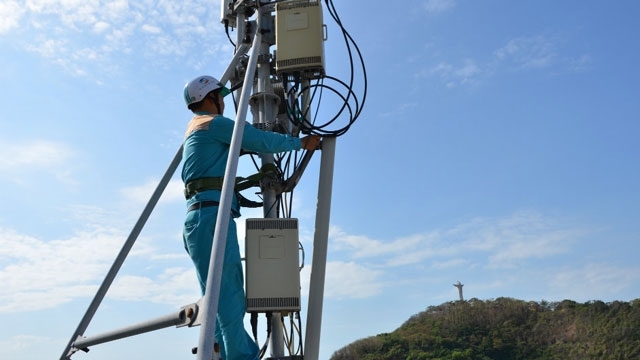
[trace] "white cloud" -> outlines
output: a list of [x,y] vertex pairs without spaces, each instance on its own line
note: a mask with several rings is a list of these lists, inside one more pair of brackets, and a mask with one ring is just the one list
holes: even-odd
[[447,11],[455,6],[455,0],[427,0],[424,4],[424,8],[427,12],[431,14],[440,13]]
[[481,71],[474,61],[470,59],[466,59],[463,65],[459,68],[454,71],[454,75],[459,78],[462,83],[468,82]]
[[[194,50],[203,56],[216,51],[226,41],[215,41],[224,37],[221,25],[213,29],[208,23],[220,10],[208,0],[197,0],[186,3],[170,1],[141,1],[131,2],[127,0],[108,1],[90,0],[27,0],[22,7],[16,0],[0,5],[3,22],[0,26],[0,35],[15,36],[17,42],[24,44],[25,48],[49,59],[76,76],[90,76],[94,72],[114,72],[123,64],[123,56],[140,56],[162,63],[168,61],[193,64],[196,60],[192,57],[181,59]],[[12,34],[17,27],[18,21],[25,22],[19,33]],[[78,54],[96,54],[92,57],[75,56]],[[203,50],[202,43],[214,44],[213,48],[209,45]]]
[[113,0],[105,3],[105,12],[112,18],[118,18],[123,16],[131,11],[128,0]]
[[533,36],[531,37],[522,37],[510,40],[507,44],[494,52],[495,57],[499,61],[512,64],[517,69],[530,69],[545,68],[551,66],[557,57],[556,50],[556,44],[552,40],[542,36]]
[[447,74],[453,72],[453,66],[450,64],[443,62],[441,62],[435,66],[430,69],[430,73],[435,74]]
[[535,233],[531,234],[527,233],[513,234],[513,237],[505,238],[489,258],[489,267],[499,267],[512,266],[519,260],[532,258],[541,259],[568,252],[575,238],[581,235],[579,231],[549,230],[549,232],[543,233]]
[[50,346],[60,346],[58,342],[48,337],[29,335],[16,335],[0,340],[0,356],[5,359],[11,359],[13,355],[33,351],[35,343],[39,346],[45,345]]
[[10,1],[3,1],[0,5],[0,19],[3,19],[0,23],[0,35],[8,32],[13,29],[18,27],[20,21],[25,11],[21,5],[16,1],[8,0]]
[[531,259],[542,259],[568,252],[575,241],[586,233],[586,231],[561,224],[534,212],[520,212],[508,217],[495,219],[476,218],[450,229],[436,230],[429,233],[412,235],[387,241],[373,239],[363,236],[345,234],[340,229],[334,228],[331,235],[331,250],[339,256],[360,261],[374,262],[389,268],[422,263],[428,259],[439,264],[445,264],[451,261],[472,263],[471,259],[480,255],[484,266],[490,268],[512,267],[516,262]]
[[[116,221],[114,215],[97,208],[80,207],[75,211],[68,212],[73,218],[74,214],[84,225],[84,229],[77,231],[68,237],[52,240],[45,240],[0,227],[0,281],[3,285],[0,289],[0,313],[27,308],[32,311],[54,307],[80,297],[90,297],[95,295],[96,290],[116,258],[124,243],[126,235],[123,231],[105,224]],[[199,288],[195,274],[185,252],[179,257],[174,254],[161,254],[147,238],[139,238],[128,255],[126,262],[129,266],[135,266],[136,260],[143,259],[144,267],[152,267],[158,263],[162,266],[161,272],[150,275],[129,275],[125,273],[119,275],[107,294],[108,298],[120,300],[139,301],[148,301],[179,306],[196,301],[199,296]],[[170,264],[181,264],[174,267]],[[144,272],[149,270],[138,270]]]
[[588,70],[592,62],[591,56],[587,54],[582,54],[578,56],[561,56],[558,49],[562,42],[555,37],[551,36],[535,35],[537,36],[519,37],[510,40],[503,46],[492,52],[492,56],[484,63],[471,58],[467,58],[460,61],[441,61],[434,65],[428,66],[417,71],[416,75],[417,79],[428,77],[438,77],[446,87],[453,88],[460,86],[477,84],[481,78],[487,78],[500,71],[517,71],[546,69],[563,66],[568,70],[576,72]]
[[556,293],[551,296],[560,299],[572,299],[578,301],[587,301],[595,299],[593,294],[609,294],[604,296],[602,300],[609,296],[617,296],[626,290],[633,288],[640,278],[640,268],[636,267],[626,268],[615,265],[600,263],[589,263],[580,268],[568,269],[562,269],[550,275],[550,283],[551,289]]
[[58,0],[26,0],[25,5],[28,10],[39,13],[44,11],[50,7],[57,7],[57,6],[59,2]]
[[379,280],[382,275],[382,271],[373,269],[353,262],[347,262],[331,261],[327,263],[326,276],[325,297],[342,299],[343,298],[365,298],[377,295],[382,292],[383,286]]
[[116,300],[133,301],[143,301],[162,304],[167,304],[175,306],[183,306],[198,300],[200,296],[200,290],[195,271],[192,267],[173,267],[162,270],[163,272],[153,278],[141,276],[129,275],[125,275],[118,278],[114,283],[109,293],[109,297]]
[[469,265],[469,261],[465,259],[459,258],[454,258],[449,260],[441,261],[435,261],[431,266],[435,269],[447,269],[465,266]]
[[143,32],[149,33],[152,34],[158,34],[162,33],[162,29],[159,27],[153,25],[145,24],[141,27],[141,28]]
[[113,260],[122,240],[122,235],[112,229],[98,228],[77,233],[73,237],[61,240],[45,241],[6,229],[0,228],[0,259],[3,265],[0,269],[0,281],[3,285],[0,289],[0,312],[8,312],[26,308],[33,310],[54,307],[77,296],[86,296],[96,289],[94,281],[105,274],[108,262]]
[[57,166],[66,161],[72,153],[69,147],[64,144],[43,140],[36,140],[26,143],[15,143],[15,144],[4,142],[2,147],[0,147],[0,169],[6,170],[12,168],[24,166],[47,167]]
[[[147,203],[158,186],[160,181],[158,180],[149,180],[144,184],[137,186],[125,188],[121,190],[121,194],[128,200],[135,203],[142,204]],[[162,194],[159,202],[167,203],[181,200],[184,201],[184,197],[183,192],[184,186],[181,180],[170,180]]]
[[94,31],[98,33],[102,33],[108,29],[110,28],[110,24],[104,21],[98,21],[94,24],[93,29]]
[[568,59],[569,68],[574,71],[576,72],[580,72],[588,70],[591,67],[593,60],[591,56],[587,54],[582,54],[584,55],[579,56],[576,58],[572,58]]
[[20,142],[2,141],[3,145],[0,149],[0,174],[9,180],[20,183],[24,174],[30,174],[36,171],[44,171],[53,174],[60,182],[73,183],[71,171],[68,165],[74,154],[73,150],[65,144],[46,140],[33,140],[28,142]]
[[423,72],[417,75],[420,76],[437,76],[449,87],[455,87],[461,85],[474,83],[478,77],[482,72],[480,68],[473,59],[464,59],[461,65],[455,65],[445,62],[441,62],[430,68],[427,72]]
[[67,52],[67,44],[66,40],[58,39],[47,39],[40,41],[35,45],[31,45],[27,46],[27,50],[34,52],[45,58],[56,58],[60,52]]

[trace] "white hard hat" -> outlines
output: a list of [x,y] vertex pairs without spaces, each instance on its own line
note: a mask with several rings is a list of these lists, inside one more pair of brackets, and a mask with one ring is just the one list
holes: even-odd
[[215,78],[211,76],[204,75],[195,78],[186,84],[184,88],[184,98],[187,106],[202,101],[209,92],[219,89],[223,97],[229,94],[231,91]]

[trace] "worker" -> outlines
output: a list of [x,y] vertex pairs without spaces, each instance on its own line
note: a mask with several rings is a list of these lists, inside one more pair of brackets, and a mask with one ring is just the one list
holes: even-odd
[[[182,179],[185,185],[185,195],[187,199],[187,212],[184,223],[183,236],[184,245],[195,266],[201,290],[204,296],[205,291],[221,192],[222,180],[226,166],[234,124],[233,120],[223,116],[225,106],[223,98],[231,92],[214,77],[204,75],[189,81],[184,88],[184,98],[187,106],[194,114],[186,129],[183,148],[183,160]],[[229,219],[222,273],[215,334],[217,343],[220,344],[220,357],[225,360],[258,360],[258,347],[244,328],[244,316],[246,311],[243,273],[234,218],[240,217],[240,205],[234,193]],[[287,135],[259,130],[245,122],[241,146],[245,150],[260,153],[275,153],[303,149],[314,149],[320,144],[320,136],[310,136],[300,138]]]

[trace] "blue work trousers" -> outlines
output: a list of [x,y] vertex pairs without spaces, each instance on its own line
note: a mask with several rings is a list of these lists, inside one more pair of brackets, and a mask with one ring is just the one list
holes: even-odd
[[[245,329],[243,320],[246,312],[243,274],[235,221],[230,215],[225,248],[225,252],[216,325],[216,339],[220,346],[222,360],[258,360],[258,347]],[[185,247],[195,266],[202,293],[204,296],[207,279],[218,210],[217,205],[193,210],[187,213],[183,231],[183,239]]]

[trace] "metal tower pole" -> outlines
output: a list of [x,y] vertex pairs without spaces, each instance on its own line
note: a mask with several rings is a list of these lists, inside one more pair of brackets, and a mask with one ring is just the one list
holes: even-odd
[[[265,36],[259,45],[259,54],[257,64],[254,92],[251,98],[251,102],[253,113],[253,124],[260,124],[264,130],[271,130],[269,126],[275,122],[278,108],[278,98],[275,94],[271,82],[271,75],[270,46],[274,44],[275,38]],[[270,320],[271,324],[270,349],[271,356],[275,358],[284,356],[284,332],[280,312],[275,312]],[[278,198],[275,189],[266,183],[261,188],[263,204],[263,218],[278,218]],[[270,11],[260,11],[256,19],[258,33],[274,34],[274,19]],[[262,166],[274,164],[274,154],[265,153],[260,155]]]
[[257,32],[254,39],[248,67],[245,77],[240,99],[240,105],[235,121],[223,183],[214,237],[206,288],[202,306],[205,313],[203,317],[198,345],[197,360],[211,360],[214,353],[216,315],[218,307],[221,279],[225,248],[225,243],[227,236],[236,175],[249,98],[251,90],[251,83],[255,73],[256,63],[262,38],[261,33]]
[[305,360],[317,360],[319,355],[319,346],[321,330],[326,265],[329,229],[333,176],[336,142],[336,137],[327,137],[322,140],[321,162],[320,166],[318,196],[315,226],[314,243],[312,259],[310,282],[307,320],[306,324],[307,330],[305,338]]

